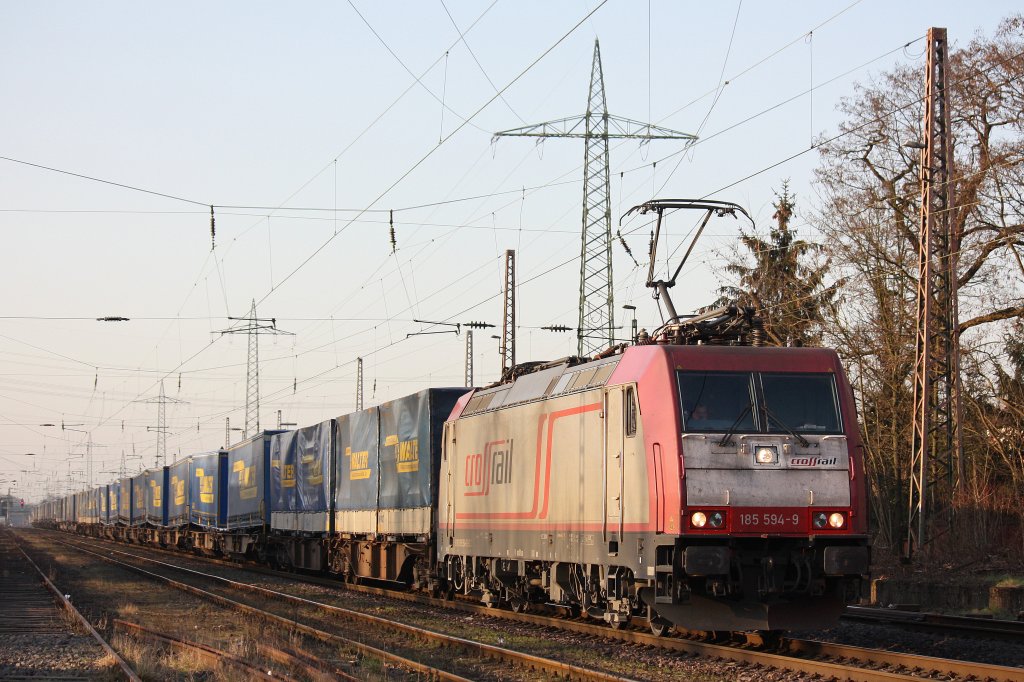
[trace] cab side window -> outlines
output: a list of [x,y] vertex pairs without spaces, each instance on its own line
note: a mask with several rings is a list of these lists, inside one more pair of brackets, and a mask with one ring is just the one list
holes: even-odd
[[635,437],[637,429],[637,411],[633,387],[628,387],[624,397],[624,411],[625,435],[628,437]]

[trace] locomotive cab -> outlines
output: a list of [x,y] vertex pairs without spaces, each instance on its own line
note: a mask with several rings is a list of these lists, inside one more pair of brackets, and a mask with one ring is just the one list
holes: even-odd
[[[670,349],[677,420],[680,475],[679,531],[671,548],[659,542],[655,589],[641,590],[641,595],[660,616],[691,629],[755,629],[762,630],[799,628],[834,622],[843,606],[857,598],[869,562],[860,448],[849,390],[834,352],[819,349],[682,347]],[[663,432],[655,417],[651,430]],[[645,398],[641,381],[641,407]]]

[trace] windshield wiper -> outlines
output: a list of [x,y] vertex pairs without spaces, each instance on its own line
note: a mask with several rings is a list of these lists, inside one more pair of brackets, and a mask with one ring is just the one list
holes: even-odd
[[765,407],[764,406],[764,411],[767,417],[773,421],[791,436],[798,440],[802,447],[807,448],[811,445],[803,436],[797,433]]
[[729,445],[732,437],[747,413],[751,411],[754,403],[750,402],[739,415],[718,443],[719,447],[724,447]]

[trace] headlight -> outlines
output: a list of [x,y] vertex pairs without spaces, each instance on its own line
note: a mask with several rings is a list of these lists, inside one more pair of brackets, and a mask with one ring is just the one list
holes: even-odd
[[707,521],[707,517],[705,513],[697,511],[693,513],[691,517],[691,525],[696,528],[702,528],[706,525]]
[[845,518],[843,514],[838,512],[835,512],[830,515],[828,519],[829,526],[835,529],[840,529],[844,526],[845,522]]
[[720,528],[724,523],[724,514],[719,511],[715,511],[710,514],[709,520],[711,527],[716,528]]
[[759,464],[772,464],[778,462],[778,452],[776,446],[760,446],[755,449],[755,461]]
[[813,524],[815,528],[824,528],[828,520],[826,514],[823,512],[816,512],[813,516]]

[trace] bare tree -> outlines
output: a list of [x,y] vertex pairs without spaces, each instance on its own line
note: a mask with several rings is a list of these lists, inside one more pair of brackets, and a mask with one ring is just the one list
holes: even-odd
[[[895,547],[905,522],[906,477],[911,443],[912,391],[920,188],[918,150],[907,146],[922,139],[923,69],[919,66],[900,66],[860,86],[838,106],[846,118],[838,131],[845,134],[822,147],[816,187],[822,200],[813,220],[844,283],[835,319],[828,327],[829,340],[845,356],[854,373],[871,476],[875,516],[882,543]],[[948,76],[954,156],[954,224],[960,250],[958,279],[964,368],[990,377],[998,365],[981,355],[970,355],[1000,336],[1000,327],[1023,315],[1024,267],[1019,250],[1024,244],[1024,17],[1014,16],[1003,21],[993,38],[979,36],[951,55]],[[990,413],[989,394],[975,381],[965,382],[965,415],[978,421]],[[965,440],[973,469],[967,477],[975,481],[988,470],[990,449],[974,424],[975,437]]]

